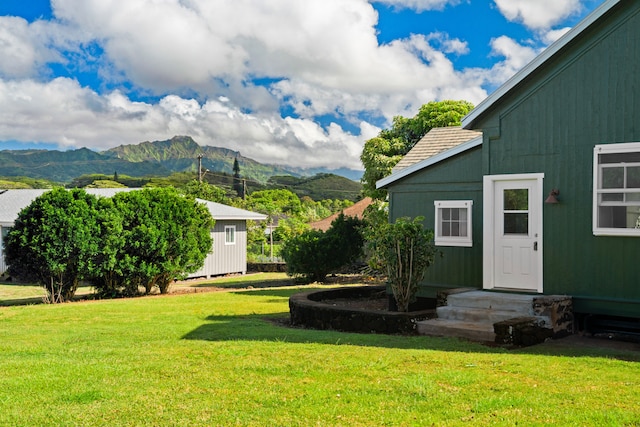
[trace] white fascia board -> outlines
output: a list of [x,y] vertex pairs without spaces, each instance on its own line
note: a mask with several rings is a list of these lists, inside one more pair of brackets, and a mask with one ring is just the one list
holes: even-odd
[[524,67],[486,98],[475,108],[461,120],[462,128],[472,130],[475,121],[496,102],[504,96],[546,62],[565,46],[595,22],[622,0],[607,0],[569,31],[548,47]]
[[468,141],[423,160],[407,167],[376,182],[376,188],[378,189],[383,188],[396,181],[406,177],[416,172],[466,151],[482,144],[483,136],[479,136]]

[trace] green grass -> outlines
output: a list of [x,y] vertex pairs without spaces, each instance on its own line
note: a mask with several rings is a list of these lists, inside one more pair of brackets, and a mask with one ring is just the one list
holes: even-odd
[[[234,289],[242,289],[293,285],[295,282],[284,273],[251,273],[253,274],[223,277],[208,279],[188,280],[172,284],[170,291],[176,292],[201,291],[211,288]],[[38,285],[7,282],[0,282],[0,306],[5,305],[33,304],[40,303],[46,294],[45,289]],[[76,294],[78,296],[85,296],[93,293],[93,287],[81,284]]]
[[[44,298],[46,295],[46,290],[42,287],[38,285],[6,282],[2,282],[0,285],[0,306],[13,305],[35,304],[42,303]],[[76,296],[85,296],[93,293],[93,288],[89,286],[84,285],[79,287],[76,293]]]
[[553,425],[636,425],[640,419],[640,354],[634,351],[575,347],[558,342],[512,351],[452,339],[358,334],[287,328],[279,322],[288,317],[288,297],[298,289],[289,287],[227,292],[209,292],[121,300],[76,302],[67,304],[0,307],[0,426],[93,426],[192,426],[197,425],[298,426]]

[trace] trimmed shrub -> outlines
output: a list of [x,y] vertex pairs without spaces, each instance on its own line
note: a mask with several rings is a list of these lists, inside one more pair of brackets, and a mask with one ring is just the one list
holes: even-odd
[[282,255],[287,265],[287,273],[291,276],[296,276],[306,282],[324,282],[328,274],[332,273],[349,264],[354,262],[362,255],[363,239],[361,231],[362,221],[356,218],[341,215],[332,222],[331,228],[325,232],[318,230],[309,230],[296,237],[289,239],[282,249]]

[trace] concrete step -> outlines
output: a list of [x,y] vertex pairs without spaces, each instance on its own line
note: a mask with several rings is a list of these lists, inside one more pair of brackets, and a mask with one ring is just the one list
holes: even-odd
[[422,335],[437,336],[448,336],[462,338],[474,341],[485,342],[495,342],[495,335],[492,324],[472,322],[466,322],[458,320],[453,320],[437,318],[416,322],[417,332]]
[[507,310],[499,310],[475,308],[452,306],[443,306],[436,309],[437,317],[441,319],[456,320],[473,323],[487,323],[493,325],[494,323],[515,318],[524,316],[525,315],[515,311]]
[[448,295],[447,300],[447,305],[454,307],[463,307],[501,311],[512,311],[518,313],[515,317],[533,315],[533,295],[499,293],[480,291],[469,291]]

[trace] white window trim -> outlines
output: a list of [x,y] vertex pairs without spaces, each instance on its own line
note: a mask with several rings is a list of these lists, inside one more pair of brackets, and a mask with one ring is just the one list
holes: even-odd
[[[236,226],[234,225],[228,225],[224,227],[225,243],[225,245],[235,245],[236,243]],[[233,241],[228,241],[227,238],[228,234],[227,230],[231,230],[230,229],[234,231],[232,233]]]
[[[472,240],[472,210],[473,200],[434,200],[435,214],[434,242],[436,246],[471,247],[473,243]],[[463,237],[443,236],[438,236],[439,224],[441,219],[440,217],[439,210],[445,208],[462,208],[467,210],[467,235]]]
[[[600,183],[600,168],[598,160],[598,156],[602,154],[620,154],[634,152],[640,152],[640,142],[632,142],[630,143],[625,143],[597,145],[594,147],[593,168],[593,191],[592,230],[594,236],[640,236],[640,229],[622,228],[606,228],[598,226],[598,199]],[[623,205],[624,203],[619,204]]]

